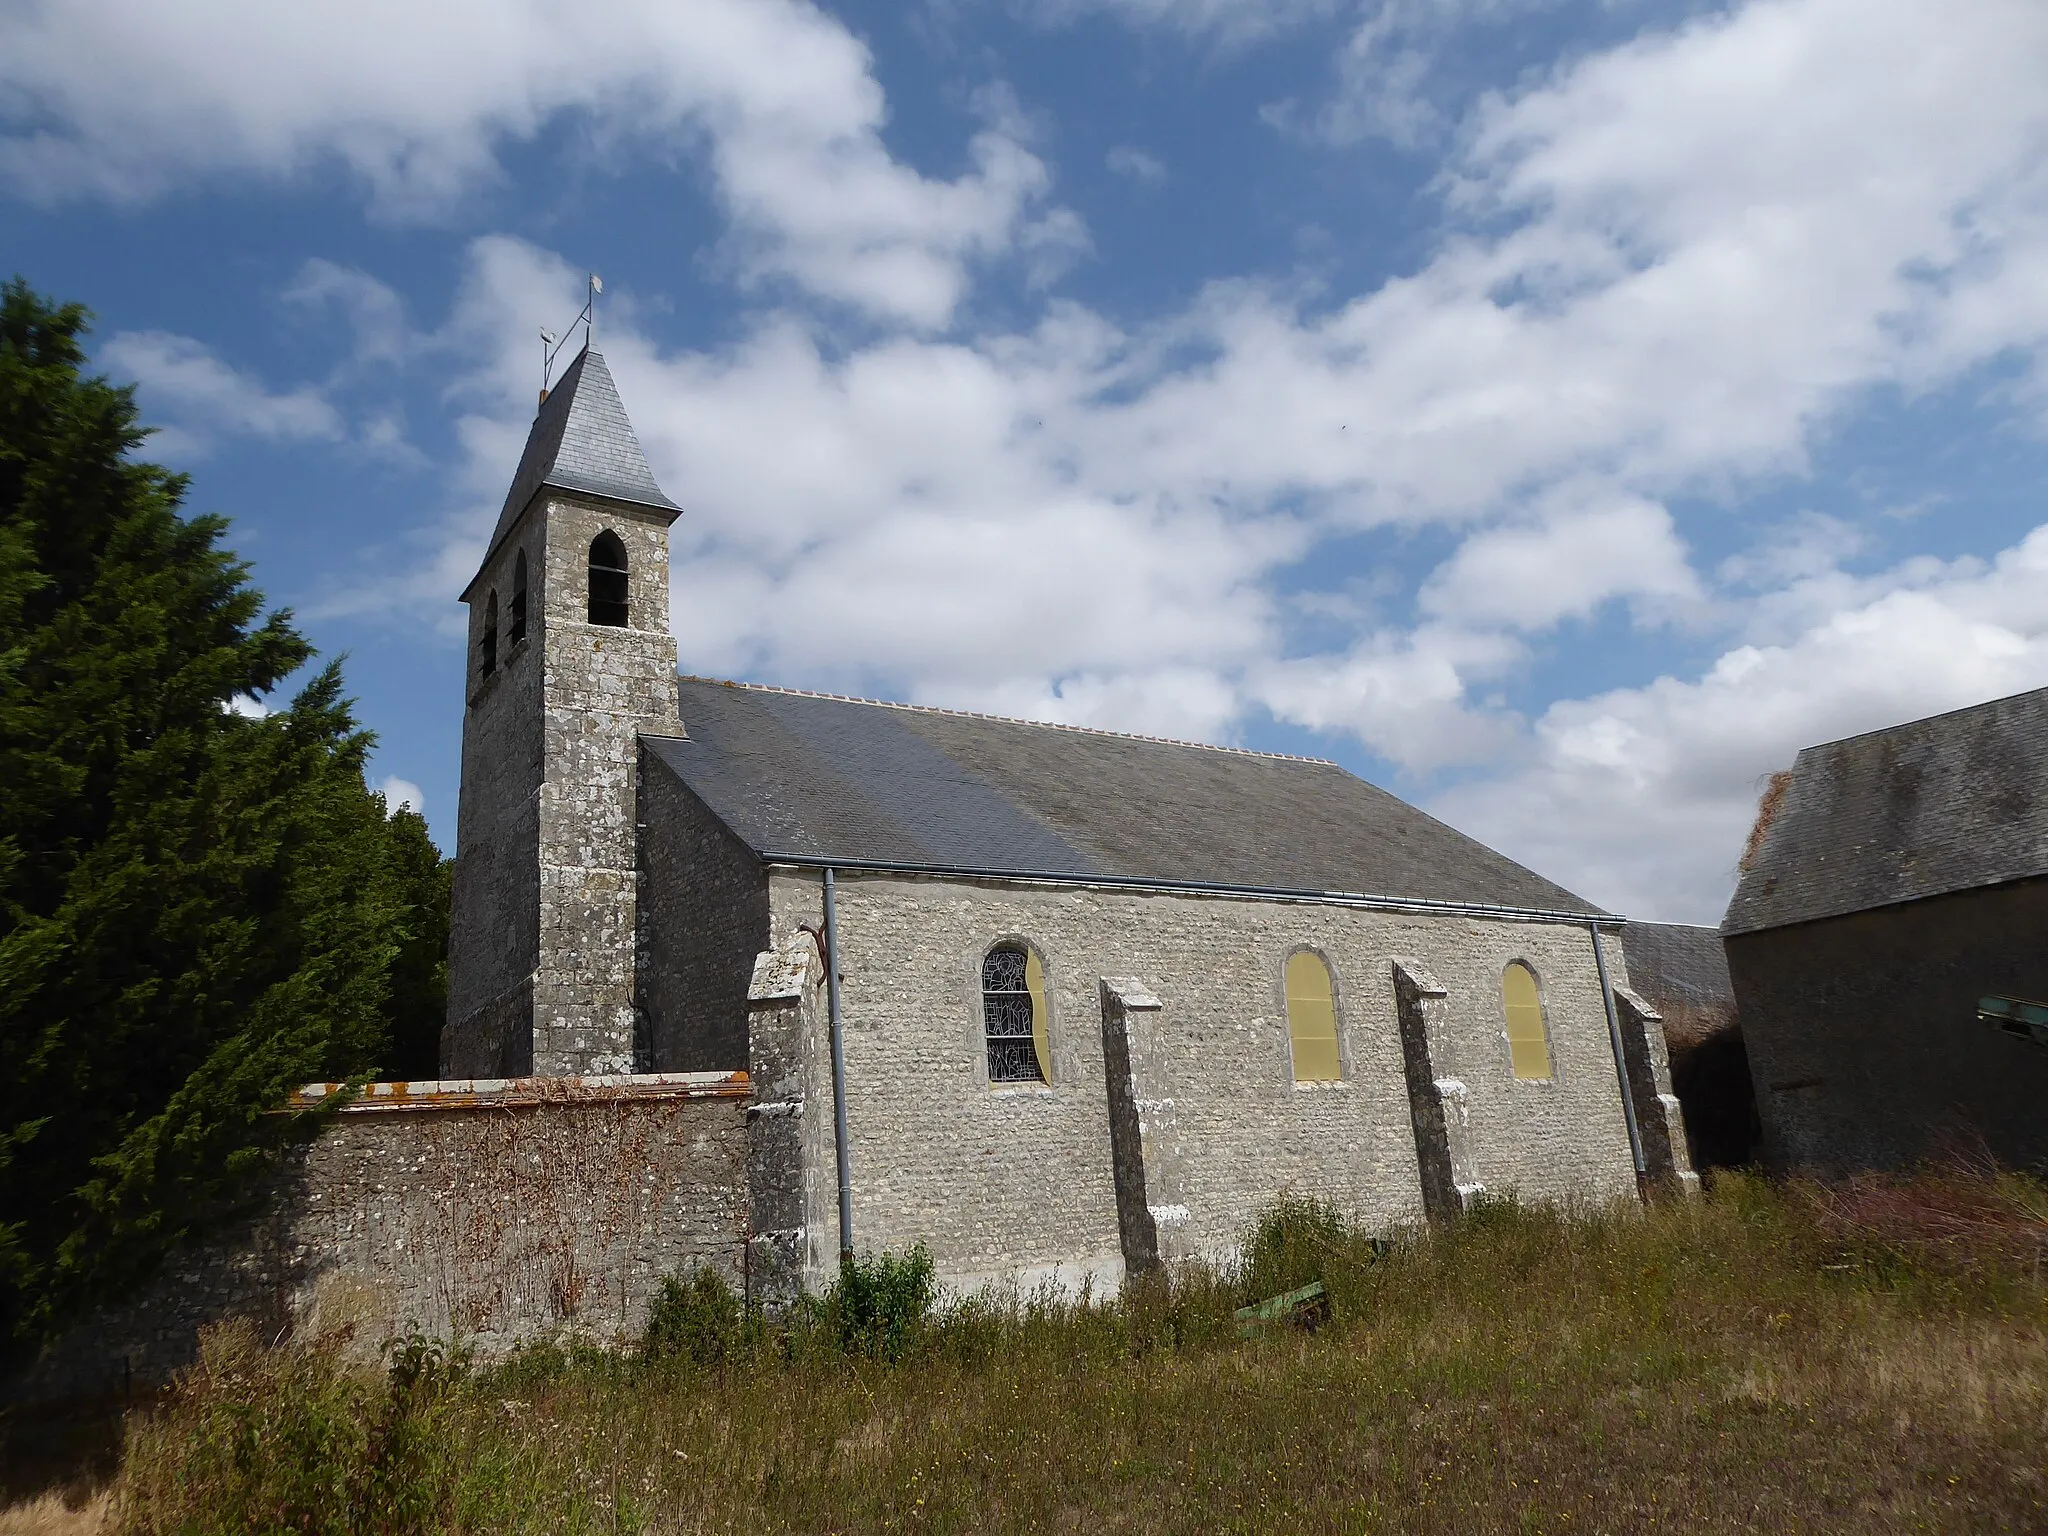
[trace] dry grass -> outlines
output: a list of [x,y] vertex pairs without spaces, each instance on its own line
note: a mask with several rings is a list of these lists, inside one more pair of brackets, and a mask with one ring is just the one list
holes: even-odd
[[1759,854],[1794,780],[1794,772],[1787,770],[1771,773],[1760,798],[1758,811],[1738,864],[1738,869],[1746,874]]
[[1675,1063],[1682,1056],[1739,1027],[1736,1011],[1732,1002],[1696,1004],[1669,1002],[1663,1003],[1663,1030],[1668,1049]]
[[[716,1366],[539,1352],[486,1370],[416,1352],[385,1377],[352,1371],[333,1350],[263,1350],[249,1335],[220,1334],[168,1407],[133,1420],[115,1509],[122,1531],[1236,1531],[1423,1532],[2048,1530],[2048,1294],[2033,1264],[2048,1231],[2040,1184],[1945,1175],[1825,1191],[1724,1179],[1712,1199],[1639,1211],[1482,1210],[1450,1230],[1381,1245],[1301,1211],[1257,1251],[1256,1275],[1194,1275],[1101,1305],[1076,1306],[1048,1295],[982,1297],[941,1314],[896,1365],[844,1356],[817,1327],[747,1333]],[[1321,1332],[1237,1342],[1230,1306],[1314,1272],[1330,1287],[1334,1317]]]
[[0,1510],[0,1536],[92,1536],[106,1528],[112,1495],[102,1490],[76,1503],[68,1502],[62,1494],[48,1493]]

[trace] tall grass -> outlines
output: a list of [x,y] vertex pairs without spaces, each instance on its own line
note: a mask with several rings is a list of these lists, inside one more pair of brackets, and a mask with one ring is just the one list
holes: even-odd
[[[114,1509],[124,1531],[1221,1531],[2048,1530],[2048,1281],[2039,1273],[2048,1207],[2039,1183],[1951,1175],[1823,1190],[1723,1178],[1710,1198],[1641,1210],[1528,1208],[1497,1200],[1438,1231],[1364,1234],[1313,1202],[1284,1201],[1250,1232],[1231,1271],[1185,1270],[1111,1296],[1076,1298],[1047,1288],[938,1298],[917,1254],[848,1271],[827,1296],[777,1321],[749,1314],[710,1280],[678,1276],[636,1354],[542,1348],[486,1364],[412,1340],[380,1374],[349,1369],[333,1347],[266,1349],[246,1332],[222,1331],[164,1407],[132,1421]],[[1332,1317],[1314,1336],[1283,1328],[1240,1342],[1232,1309],[1315,1278],[1328,1289]]]

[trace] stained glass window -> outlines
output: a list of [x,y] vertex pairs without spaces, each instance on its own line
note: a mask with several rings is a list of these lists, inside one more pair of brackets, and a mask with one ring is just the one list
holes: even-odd
[[1546,1080],[1553,1076],[1541,998],[1534,972],[1520,960],[1507,965],[1503,974],[1503,997],[1513,1073],[1518,1080]]
[[1042,968],[1036,954],[1023,946],[1006,944],[988,951],[982,970],[985,1036],[990,1083],[1049,1082],[1045,1000]]
[[1286,1007],[1295,1081],[1300,1082],[1333,1081],[1342,1077],[1334,1004],[1334,987],[1329,967],[1319,955],[1303,950],[1288,957],[1285,969]]

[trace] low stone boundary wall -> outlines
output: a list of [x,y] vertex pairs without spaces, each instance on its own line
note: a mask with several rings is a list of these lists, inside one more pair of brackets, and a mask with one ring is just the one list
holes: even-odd
[[[459,1339],[486,1353],[529,1340],[570,1335],[610,1339],[637,1335],[661,1275],[707,1264],[742,1286],[748,1233],[747,1109],[752,1090],[746,1073],[684,1073],[623,1077],[475,1080],[373,1084],[336,1109],[318,1137],[290,1155],[256,1213],[173,1255],[142,1294],[73,1328],[4,1389],[15,1400],[91,1394],[164,1379],[195,1357],[199,1330],[211,1322],[246,1316],[271,1337],[346,1334],[351,1349],[371,1357],[408,1331]],[[313,1108],[341,1087],[320,1083],[295,1094],[292,1108]]]

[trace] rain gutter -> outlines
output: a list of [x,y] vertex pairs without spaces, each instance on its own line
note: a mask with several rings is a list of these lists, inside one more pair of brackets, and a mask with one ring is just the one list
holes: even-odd
[[834,1106],[841,1267],[850,1263],[854,1255],[842,1015],[840,991],[840,965],[836,926],[835,869],[827,865],[823,872],[823,900],[829,1024]]
[[1136,876],[1099,877],[1065,872],[1016,870],[916,862],[834,859],[800,852],[766,851],[759,855],[767,866],[825,870],[829,881],[832,872],[899,874],[996,880],[1008,883],[1102,890],[1251,898],[1406,913],[1468,916],[1498,920],[1566,924],[1593,929],[1625,927],[1627,919],[1611,914],[1388,896],[1366,893],[1160,879]]

